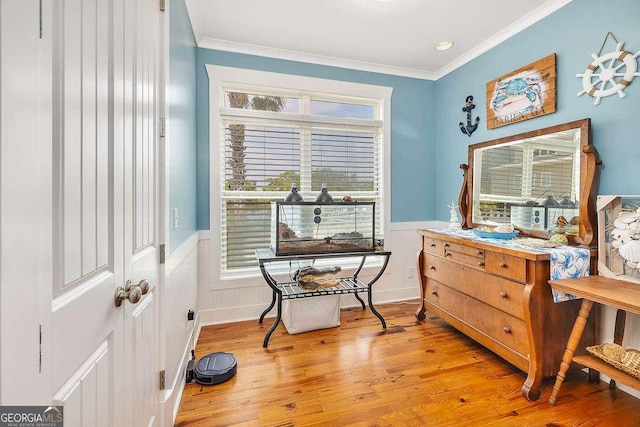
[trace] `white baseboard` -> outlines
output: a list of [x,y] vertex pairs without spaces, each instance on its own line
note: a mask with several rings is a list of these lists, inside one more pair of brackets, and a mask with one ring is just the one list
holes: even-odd
[[[228,307],[220,309],[214,309],[202,310],[199,314],[198,335],[199,337],[200,328],[204,326],[253,320],[257,320],[269,304],[257,304],[255,305],[251,305],[232,307]],[[275,306],[267,316],[267,317],[271,317],[275,316]]]
[[[170,396],[165,397],[167,401],[172,395],[175,398],[172,410],[172,425],[174,423],[178,413],[182,395],[186,384],[186,368],[191,356],[191,349],[195,349],[195,345],[197,341],[195,341],[196,329],[199,334],[199,329],[194,327],[191,334],[186,347],[183,352],[182,358],[180,362],[181,369],[179,369],[173,381],[172,388],[164,392]],[[194,324],[195,326],[198,319],[196,318]]]

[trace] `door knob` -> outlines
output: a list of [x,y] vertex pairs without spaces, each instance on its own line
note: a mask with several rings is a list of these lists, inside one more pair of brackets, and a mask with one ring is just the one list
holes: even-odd
[[139,286],[131,284],[131,281],[127,281],[124,288],[120,286],[116,289],[114,297],[114,302],[116,307],[121,306],[124,299],[128,299],[132,304],[136,304],[140,300],[142,296],[142,292]]
[[141,289],[142,295],[146,295],[148,293],[149,289],[149,285],[146,279],[141,279],[137,286]]

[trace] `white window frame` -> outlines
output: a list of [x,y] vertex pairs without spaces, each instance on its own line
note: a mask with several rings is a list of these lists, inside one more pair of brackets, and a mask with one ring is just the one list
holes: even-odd
[[[276,88],[283,93],[287,92],[337,94],[336,98],[343,96],[351,98],[364,98],[378,100],[383,124],[382,128],[383,148],[383,175],[380,180],[383,193],[382,220],[385,235],[375,237],[383,240],[390,229],[390,142],[390,120],[391,97],[393,88],[389,87],[286,74],[206,64],[206,68],[209,78],[209,89],[210,185],[210,234],[213,242],[222,242],[222,218],[219,206],[222,199],[219,168],[224,158],[224,144],[221,133],[221,113],[225,110],[224,106],[225,88],[230,87],[237,89],[245,88],[250,91],[257,87]],[[260,273],[257,267],[251,271],[227,272],[222,273],[221,262],[221,244],[211,245],[212,274],[220,280],[233,280],[243,278],[259,277]]]

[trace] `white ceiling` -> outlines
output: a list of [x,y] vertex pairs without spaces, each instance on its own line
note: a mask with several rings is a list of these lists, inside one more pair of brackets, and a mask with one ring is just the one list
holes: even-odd
[[[294,0],[185,0],[198,46],[207,48],[328,65],[434,80],[439,78],[570,2],[570,0]],[[434,44],[448,39],[456,43],[448,51],[435,51]]]

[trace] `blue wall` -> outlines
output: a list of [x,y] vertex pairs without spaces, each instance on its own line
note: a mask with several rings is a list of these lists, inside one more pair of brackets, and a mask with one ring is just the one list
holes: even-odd
[[[602,99],[600,105],[593,106],[594,99],[586,95],[576,96],[582,89],[581,79],[576,77],[576,73],[583,73],[592,61],[591,53],[597,53],[606,35],[610,31],[624,44],[624,48],[634,54],[640,51],[640,0],[603,1],[599,0],[576,0],[439,80],[435,83],[435,132],[436,154],[435,170],[436,188],[436,219],[445,220],[449,218],[447,203],[457,199],[462,179],[459,163],[467,163],[467,145],[583,118],[591,118],[593,142],[604,164],[600,177],[599,194],[640,194],[640,76],[625,90],[627,97],[622,99],[616,95]],[[537,60],[552,53],[556,53],[557,69],[557,111],[552,114],[491,130],[486,130],[485,89],[487,82]],[[470,138],[461,133],[457,125],[464,117],[461,111],[466,96],[472,94],[475,99],[474,116],[479,115],[482,120],[478,129]],[[603,54],[615,50],[615,43],[610,38],[603,50]]]
[[[196,175],[196,46],[184,0],[170,0],[170,14],[169,81],[167,87],[167,142],[169,146],[168,164],[170,196],[168,218],[170,225],[169,243],[168,252],[173,251],[197,230],[196,195],[197,184]],[[179,226],[177,230],[173,229],[173,208],[178,208],[179,216]]]
[[391,131],[391,222],[418,221],[434,217],[435,183],[434,169],[435,165],[434,120],[434,82],[422,80],[276,59],[199,48],[197,55],[197,91],[198,191],[198,229],[209,229],[210,218],[209,213],[209,85],[205,65],[210,64],[282,73],[392,87]]
[[[592,119],[593,141],[604,163],[600,176],[599,194],[637,194],[640,190],[640,129],[637,125],[640,112],[640,76],[625,91],[628,97],[621,99],[616,95],[602,99],[600,106],[593,106],[593,97],[576,95],[582,88],[581,81],[575,74],[583,72],[592,61],[591,54],[598,51],[608,31],[612,31],[625,48],[635,54],[640,50],[640,0],[619,0],[612,2],[597,0],[575,0],[566,6],[435,82],[339,68],[198,48],[196,62],[197,94],[197,229],[209,229],[209,139],[208,80],[204,64],[211,64],[379,85],[393,87],[391,129],[391,222],[449,220],[447,204],[457,199],[462,179],[460,163],[467,163],[467,146],[471,144],[588,117]],[[556,53],[557,69],[557,111],[552,114],[491,130],[486,130],[485,93],[487,82],[552,53]],[[181,131],[181,138],[185,137],[186,149],[175,153],[177,159],[172,164],[172,206],[185,206],[186,210],[180,217],[183,224],[192,199],[192,134]],[[180,19],[180,33],[185,35],[175,66],[184,65],[184,74],[180,74],[181,87],[192,93],[194,89],[187,78],[193,55],[191,35],[187,44],[186,11],[179,17],[172,17],[172,39],[174,19]],[[458,123],[466,119],[461,110],[467,95],[474,95],[476,107],[473,116],[480,115],[481,121],[478,129],[470,138],[459,132]],[[185,122],[193,123],[193,110],[182,96],[178,110],[185,114]],[[171,235],[179,241],[187,236],[192,227],[186,228],[182,228]],[[615,50],[615,43],[609,39],[602,53]],[[172,84],[174,74],[174,56],[172,52]],[[183,0],[171,0],[175,3],[183,4]]]

